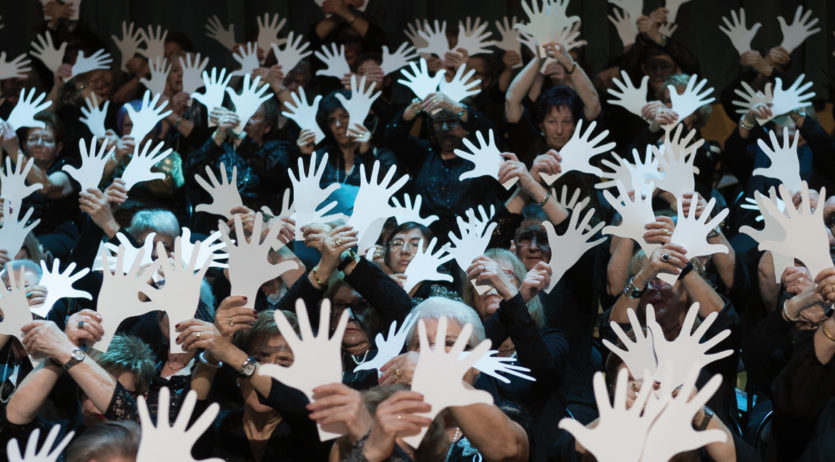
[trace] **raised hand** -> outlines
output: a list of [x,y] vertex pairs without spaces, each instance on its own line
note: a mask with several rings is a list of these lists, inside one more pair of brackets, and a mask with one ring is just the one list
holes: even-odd
[[636,190],[644,194],[652,194],[654,187],[654,183],[650,180],[661,180],[664,176],[659,170],[659,163],[649,145],[646,149],[643,162],[637,149],[633,148],[632,153],[634,164],[622,158],[616,153],[612,151],[612,155],[618,163],[616,164],[604,158],[601,163],[612,170],[612,172],[605,172],[600,178],[606,180],[594,185],[598,189],[605,189],[616,185],[617,181],[621,181],[624,185],[632,185]]
[[436,253],[434,249],[437,242],[437,238],[433,238],[424,250],[424,240],[421,239],[415,255],[406,268],[404,272],[406,279],[403,285],[403,289],[408,293],[419,283],[423,281],[440,281],[453,282],[452,275],[440,273],[438,267],[453,259],[453,256],[448,254],[444,247],[440,247]]
[[257,55],[258,47],[256,42],[249,42],[248,43],[240,47],[233,55],[234,60],[239,63],[240,68],[229,75],[234,76],[244,76],[252,74],[253,71],[259,67],[260,63]]
[[284,44],[287,40],[278,38],[279,33],[286,23],[286,19],[282,19],[279,23],[279,16],[277,13],[270,19],[269,13],[265,13],[263,17],[257,16],[256,20],[258,27],[257,46],[265,55],[269,52],[273,44],[280,45]]
[[695,190],[695,182],[694,173],[698,173],[698,169],[694,165],[696,152],[704,143],[704,139],[700,139],[689,146],[690,141],[694,138],[696,130],[691,130],[684,139],[681,139],[683,124],[678,124],[671,138],[672,127],[665,126],[665,138],[663,146],[660,150],[657,146],[652,146],[655,157],[659,163],[659,167],[665,176],[657,181],[657,187],[673,194],[678,198]]
[[62,64],[67,42],[62,42],[59,47],[55,47],[51,34],[45,33],[36,36],[36,41],[31,43],[31,47],[34,51],[29,54],[38,59],[51,71],[55,73],[59,66]]
[[781,47],[790,53],[804,42],[810,36],[820,31],[820,27],[812,29],[818,22],[818,18],[811,18],[812,10],[807,10],[804,15],[802,4],[796,10],[792,24],[787,24],[785,18],[781,16],[777,17],[783,37],[783,41]]
[[434,30],[430,25],[428,21],[425,21],[424,28],[417,31],[417,34],[426,42],[426,46],[417,48],[418,53],[434,54],[443,59],[443,56],[450,51],[449,43],[446,34],[447,24],[445,20],[440,22],[436,19],[434,22]]
[[165,42],[168,32],[158,25],[155,32],[152,25],[148,25],[147,30],[141,28],[139,31],[140,36],[145,43],[145,48],[136,50],[138,53],[146,57],[149,61],[155,58],[165,56]]
[[207,19],[206,28],[206,35],[211,38],[217,41],[222,45],[229,50],[233,49],[236,43],[235,37],[234,24],[230,24],[228,28],[223,27],[223,25],[217,15],[214,15]]
[[170,148],[160,152],[164,146],[163,142],[157,143],[155,147],[151,149],[152,141],[147,141],[141,149],[138,144],[131,159],[127,166],[123,172],[121,178],[125,183],[125,189],[129,190],[135,185],[142,182],[156,180],[165,178],[165,174],[161,172],[154,172],[153,168],[171,153],[172,149]]
[[[136,457],[136,462],[148,462],[164,460],[175,460],[185,462],[198,462],[192,455],[192,447],[208,428],[211,427],[220,409],[218,403],[213,403],[189,426],[197,399],[197,394],[193,389],[188,392],[180,408],[179,413],[172,426],[169,418],[170,400],[170,393],[168,387],[162,387],[159,394],[158,411],[155,426],[152,419],[144,396],[140,396],[137,400],[139,416],[142,431],[142,435]],[[202,459],[202,462],[223,462],[220,458]]]
[[[530,368],[514,365],[511,363],[517,363],[517,358],[513,357],[506,357],[498,356],[498,350],[489,350],[488,353],[475,363],[473,367],[481,372],[490,376],[504,383],[510,383],[510,379],[501,374],[507,374],[530,381],[536,381],[536,379],[526,374],[530,372]],[[462,353],[462,358],[470,353],[466,351]]]
[[772,129],[769,133],[769,138],[771,142],[771,148],[762,138],[758,139],[758,145],[772,163],[767,167],[759,167],[751,173],[755,176],[759,175],[778,179],[783,184],[791,191],[799,191],[801,187],[800,169],[797,149],[799,137],[799,133],[795,134],[793,141],[789,140],[789,130],[783,130],[783,145],[781,146],[778,141],[774,131]]
[[572,194],[569,197],[568,186],[564,184],[561,189],[561,194],[557,194],[555,189],[551,187],[551,195],[557,203],[567,210],[582,209],[590,202],[590,197],[585,197],[580,200],[581,190],[580,188],[574,189]]
[[72,67],[71,76],[68,78],[64,78],[65,82],[79,75],[94,70],[107,70],[112,61],[111,55],[104,50],[106,49],[100,49],[87,58],[83,50],[79,50],[76,60]]
[[550,185],[561,175],[571,171],[579,171],[599,176],[603,175],[603,171],[596,167],[592,166],[590,162],[591,158],[599,154],[609,151],[614,148],[616,144],[614,142],[610,142],[603,145],[599,145],[610,132],[606,129],[593,139],[590,139],[596,126],[596,122],[591,122],[584,133],[582,120],[579,120],[572,136],[560,151],[561,161],[561,174],[552,175],[541,173],[542,178]]
[[408,181],[408,175],[400,176],[396,181],[392,181],[397,171],[396,165],[392,165],[381,180],[379,179],[380,169],[380,163],[377,159],[373,165],[370,177],[367,176],[365,163],[360,165],[360,186],[354,202],[353,212],[347,224],[359,232],[359,250],[363,251],[374,244],[380,233],[386,219],[391,216],[389,202],[396,192],[402,188]]
[[231,180],[228,179],[226,167],[224,163],[220,163],[221,180],[219,181],[210,166],[205,166],[208,182],[198,174],[195,174],[195,180],[212,198],[212,204],[200,204],[195,207],[195,211],[210,213],[223,216],[229,219],[233,216],[231,210],[236,207],[242,206],[243,204],[237,185],[237,167],[233,166]]
[[[625,10],[621,11],[616,9],[613,14],[608,16],[609,21],[613,24],[624,47],[625,48],[634,43],[638,33],[638,29],[636,23],[631,18],[630,14]],[[614,3],[611,0],[610,3]]]
[[11,61],[6,61],[6,52],[0,52],[0,80],[3,80],[13,78],[26,78],[27,74],[31,69],[30,66],[31,62],[25,53],[20,55]]
[[[129,239],[123,233],[119,232],[115,236],[120,245],[108,242],[104,244],[104,249],[109,252],[108,256],[113,257],[117,257],[121,251],[123,255],[121,270],[123,274],[128,272],[136,260],[139,261],[142,268],[153,263],[152,256],[154,245],[155,232],[148,233],[140,247],[134,247]],[[100,257],[97,257],[93,270],[102,270],[104,263]],[[108,267],[111,271],[116,268],[116,262],[112,262]]]
[[168,62],[164,57],[158,57],[149,60],[149,69],[152,77],[149,79],[142,77],[140,81],[146,88],[156,94],[163,94],[165,90],[166,84],[171,67]]
[[[464,406],[481,403],[490,404],[494,401],[488,392],[465,387],[463,378],[473,365],[488,353],[490,341],[485,340],[475,347],[464,358],[460,358],[469,339],[473,327],[470,323],[464,325],[449,352],[445,348],[447,340],[447,317],[441,317],[438,322],[433,349],[428,338],[424,320],[418,320],[418,331],[420,346],[420,353],[411,383],[411,390],[423,394],[426,402],[431,405],[431,411],[422,415],[432,420],[443,410],[452,406]],[[405,441],[414,448],[418,447],[426,432],[425,428],[417,435],[404,437]]]
[[90,142],[89,150],[83,139],[79,139],[79,150],[82,163],[81,167],[75,167],[66,163],[61,169],[74,178],[81,185],[81,191],[85,191],[88,189],[97,189],[102,177],[106,164],[115,151],[115,146],[108,151],[106,142],[102,142],[97,151],[97,140],[94,136]]
[[489,40],[492,34],[487,28],[489,24],[485,20],[483,23],[481,17],[476,17],[474,22],[468,15],[465,22],[459,21],[459,28],[458,39],[456,47],[465,49],[470,56],[485,53],[490,53],[489,47],[494,46],[494,42]]
[[276,58],[277,64],[281,66],[284,71],[288,73],[297,66],[299,62],[311,54],[313,52],[308,50],[310,43],[302,41],[304,37],[303,35],[294,36],[294,32],[290,31],[283,50],[279,49],[278,44],[272,44],[271,47]]
[[340,102],[349,115],[348,128],[352,127],[356,124],[363,124],[370,110],[373,103],[381,94],[381,92],[374,93],[374,85],[366,85],[366,76],[359,78],[354,73],[350,80],[351,98],[347,99],[340,93],[336,93],[336,97]]
[[458,68],[452,80],[448,82],[442,78],[439,82],[439,90],[457,103],[469,97],[476,95],[481,92],[480,84],[482,80],[478,79],[472,80],[472,78],[475,73],[475,69],[467,69],[467,66],[458,66]]
[[404,205],[401,206],[399,200],[395,197],[392,198],[393,206],[391,206],[391,212],[397,221],[399,225],[408,222],[415,222],[427,226],[439,219],[437,215],[431,215],[424,218],[420,216],[420,212],[422,201],[422,196],[418,194],[415,195],[414,205],[409,194],[404,194]]
[[[786,205],[777,195],[775,187],[771,187],[769,191],[769,197],[762,195],[759,191],[755,191],[755,199],[752,207],[748,204],[744,204],[739,207],[752,210],[758,210],[760,214],[755,221],[762,221],[764,225],[763,230],[757,230],[749,226],[740,226],[739,232],[746,234],[759,243],[766,241],[771,241],[778,242],[786,239],[786,232],[780,222],[775,219],[765,202],[770,202],[775,206],[773,210],[782,215],[784,215]],[[794,265],[794,256],[781,254],[776,251],[772,250],[770,252],[774,268],[775,283],[781,283],[781,275],[786,268]],[[746,198],[750,204],[751,198]]]
[[226,244],[222,240],[222,234],[219,230],[214,232],[203,240],[195,243],[191,243],[191,232],[189,228],[182,227],[181,239],[182,255],[183,261],[190,261],[194,252],[196,255],[195,270],[201,269],[205,266],[220,268],[228,268],[228,263],[221,262],[221,260],[228,260],[229,254],[222,251],[226,248]]
[[794,110],[811,104],[811,99],[815,96],[815,92],[802,93],[812,88],[813,82],[808,81],[802,85],[800,85],[806,74],[801,74],[790,87],[783,89],[782,79],[778,77],[775,79],[774,92],[771,108],[772,114],[775,117],[785,114]]
[[420,50],[421,48],[425,48],[429,43],[421,37],[417,32],[424,28],[428,28],[428,21],[424,19],[422,25],[420,19],[416,19],[413,23],[408,23],[404,32],[416,49]]
[[[733,91],[741,99],[732,101],[732,104],[737,107],[736,112],[738,114],[745,115],[750,111],[755,109],[755,107],[762,104],[767,105],[771,105],[773,98],[772,82],[765,83],[764,91],[755,91],[747,82],[741,81],[742,89],[738,88]],[[762,125],[766,124],[767,119],[760,119],[758,116],[757,121]]]
[[731,21],[727,17],[723,17],[724,27],[720,24],[719,29],[728,36],[734,46],[741,56],[746,51],[751,50],[751,43],[755,35],[762,25],[761,23],[755,23],[750,30],[746,26],[745,10],[740,7],[738,15],[735,10],[731,10]]
[[[143,96],[142,102],[139,111],[135,110],[132,105],[127,105],[126,110],[133,124],[130,135],[140,144],[147,134],[151,132],[159,121],[171,114],[171,110],[163,112],[168,103],[160,100],[161,93],[154,94],[152,99],[150,90],[146,90]],[[160,102],[158,107],[157,102]]]
[[[5,283],[0,284],[0,311],[2,311],[2,320],[0,320],[0,334],[10,335],[18,338],[18,340],[23,340],[22,328],[33,321],[33,317],[26,297],[27,289],[23,271],[14,271],[8,263],[6,267],[9,278],[9,286],[7,287]],[[10,256],[16,253],[9,252]]]
[[384,75],[387,75],[393,73],[409,64],[409,62],[417,58],[417,50],[407,42],[403,42],[393,53],[389,51],[388,46],[384,45],[382,47],[382,61],[380,65]]
[[632,83],[628,75],[625,71],[621,71],[622,81],[616,78],[612,80],[613,84],[619,89],[609,88],[608,93],[617,99],[611,99],[607,102],[611,104],[622,107],[631,113],[636,115],[642,118],[642,109],[647,103],[646,95],[649,76],[643,76],[640,86],[636,88]]
[[[204,86],[204,81],[201,77],[201,74],[204,73],[209,61],[208,56],[201,59],[201,53],[194,54],[190,53],[184,57],[180,57],[179,60],[182,70],[182,91],[192,96],[200,87]],[[209,112],[213,107],[208,107]]]
[[544,50],[541,45],[551,42],[560,42],[558,39],[562,31],[566,29],[571,29],[572,25],[581,19],[577,16],[567,16],[566,10],[569,2],[562,0],[543,0],[541,7],[539,0],[531,0],[529,5],[527,2],[522,2],[522,7],[529,19],[529,23],[525,24],[516,24],[514,27],[523,33],[536,39],[540,46],[539,55],[544,56]]
[[40,93],[36,99],[35,96],[37,89],[34,87],[27,93],[25,88],[21,89],[18,101],[8,117],[7,122],[16,130],[25,127],[45,128],[44,122],[35,120],[34,116],[39,113],[49,108],[53,103],[49,100],[43,101],[46,97],[46,93]]
[[347,218],[342,213],[327,215],[330,210],[337,206],[337,201],[332,201],[319,208],[322,203],[330,196],[332,192],[340,188],[340,184],[332,183],[323,190],[319,185],[327,165],[328,153],[324,154],[318,166],[315,152],[311,157],[308,173],[304,171],[302,159],[298,158],[298,179],[291,169],[289,173],[293,188],[293,195],[295,199],[296,217],[296,240],[303,239],[301,228],[312,223],[326,223],[340,219]]
[[53,262],[51,272],[48,268],[45,261],[41,260],[40,263],[42,273],[39,285],[46,287],[46,297],[43,304],[31,307],[32,312],[40,316],[45,318],[55,303],[62,298],[83,298],[88,300],[92,300],[92,296],[87,292],[73,288],[73,284],[85,276],[89,272],[89,268],[83,268],[74,274],[72,274],[76,266],[76,262],[70,262],[63,273],[60,272],[60,260],[56,258]]
[[655,375],[658,367],[658,362],[653,342],[653,332],[649,330],[645,332],[638,319],[634,310],[630,308],[626,311],[631,327],[632,337],[625,333],[619,323],[612,321],[610,325],[616,336],[624,346],[624,349],[607,339],[603,339],[603,344],[623,361],[629,371],[631,376],[637,380],[646,380]]
[[86,106],[81,107],[82,118],[81,116],[80,121],[84,123],[95,137],[103,137],[107,136],[105,122],[110,101],[106,100],[104,106],[100,108],[95,93],[91,93],[90,97],[85,100]]
[[383,373],[379,370],[387,363],[400,354],[406,342],[408,335],[414,324],[414,314],[410,312],[402,322],[399,329],[397,329],[398,321],[393,321],[389,327],[388,336],[384,338],[382,332],[378,333],[375,337],[375,343],[377,347],[377,353],[375,357],[357,366],[354,370],[355,373],[359,371],[377,369],[380,376]]
[[[233,75],[227,75],[226,69],[222,68],[218,74],[218,67],[213,67],[210,74],[205,71],[202,72],[202,79],[204,88],[203,93],[196,92],[192,94],[193,99],[197,100],[202,104],[210,111],[215,108],[222,106],[226,88]],[[213,126],[217,124],[212,122],[211,117],[209,119],[209,126]]]
[[[331,314],[331,308],[329,299],[322,299],[319,321],[318,336],[314,335],[304,302],[300,298],[296,303],[296,314],[301,335],[298,335],[280,310],[275,311],[275,323],[294,355],[294,363],[288,367],[271,364],[258,365],[258,374],[269,376],[304,393],[312,403],[313,399],[313,389],[321,385],[341,382],[342,371],[341,344],[349,316],[348,310],[343,311],[331,337],[329,338]],[[318,427],[321,441],[327,441],[347,432],[344,425],[330,427]]]
[[261,85],[260,76],[251,81],[249,74],[245,74],[242,82],[241,93],[235,93],[232,89],[227,87],[226,91],[235,107],[235,112],[239,120],[239,126],[234,129],[239,135],[252,116],[256,113],[261,104],[268,100],[272,97],[269,91],[270,85]]
[[115,35],[111,35],[111,37],[119,51],[121,56],[121,70],[128,73],[127,62],[138,52],[142,39],[141,29],[134,30],[134,23],[130,22],[122,21],[122,38],[120,39]]
[[34,164],[34,158],[30,158],[24,163],[25,156],[20,153],[14,166],[12,164],[11,156],[6,156],[5,161],[6,166],[5,173],[0,170],[0,195],[9,206],[14,210],[20,209],[23,200],[33,193],[43,189],[40,183],[26,185],[26,178]]
[[[458,181],[485,176],[489,176],[498,180],[499,169],[505,160],[502,156],[495,143],[493,130],[491,128],[488,133],[488,140],[486,143],[482,132],[476,132],[476,136],[479,144],[477,148],[470,140],[465,138],[463,141],[469,152],[461,149],[455,149],[454,154],[473,163],[474,168],[461,174]],[[504,186],[508,189],[516,181],[512,181]]]
[[[643,15],[643,0],[609,0],[609,3],[621,9],[630,19],[634,26],[635,21]],[[637,36],[637,27],[634,32]]]
[[316,75],[330,76],[340,79],[346,74],[351,73],[350,67],[346,61],[344,45],[338,45],[334,43],[329,50],[327,45],[323,45],[320,51],[315,51],[314,56],[325,64],[327,68],[316,71]]
[[567,270],[573,266],[585,252],[607,239],[603,237],[594,241],[589,241],[605,225],[602,221],[593,227],[588,228],[595,209],[592,208],[586,212],[584,218],[580,221],[581,210],[572,211],[568,227],[563,235],[557,235],[552,223],[548,220],[543,223],[547,233],[552,255],[549,264],[552,270],[550,284],[545,290],[549,294]]
[[495,24],[500,36],[500,40],[493,43],[493,45],[498,48],[505,51],[512,51],[521,54],[521,49],[520,32],[513,27],[519,22],[515,16],[511,19],[506,16],[503,17],[501,22],[497,20]]
[[321,94],[314,97],[313,104],[308,104],[306,95],[303,87],[299,87],[297,93],[291,93],[292,104],[290,101],[284,102],[287,109],[281,114],[291,119],[303,130],[311,130],[314,135],[314,144],[317,144],[325,138],[324,132],[320,128],[316,119],[319,104],[322,98]]
[[284,245],[278,238],[279,226],[274,224],[269,226],[267,233],[262,235],[263,217],[259,211],[255,216],[252,232],[248,239],[243,227],[241,215],[236,213],[233,217],[236,241],[232,241],[230,237],[230,230],[221,222],[220,230],[229,256],[229,279],[232,295],[244,295],[248,301],[248,307],[252,307],[255,301],[259,287],[264,283],[278,277],[286,271],[297,269],[298,265],[295,261],[289,260],[274,264],[269,261],[269,253],[271,249],[279,249]]
[[31,433],[27,442],[25,452],[21,453],[20,447],[17,439],[12,439],[8,441],[7,448],[7,454],[10,462],[56,462],[62,454],[64,450],[72,440],[75,432],[71,431],[53,448],[61,428],[61,424],[55,424],[48,433],[44,442],[40,449],[37,449],[40,433],[40,428],[35,428]]
[[460,237],[450,231],[448,235],[450,242],[443,247],[453,256],[460,269],[466,272],[473,259],[483,254],[486,250],[493,232],[498,224],[491,221],[496,209],[492,206],[489,214],[484,210],[483,206],[479,206],[481,218],[476,217],[474,209],[468,209],[466,213],[470,221],[465,221],[461,216],[457,216],[457,221]]
[[616,199],[609,190],[604,190],[603,194],[605,198],[621,217],[621,222],[617,225],[607,225],[602,230],[602,234],[613,235],[633,240],[640,245],[646,256],[650,255],[660,245],[648,243],[644,237],[646,230],[645,225],[654,222],[655,218],[652,206],[652,194],[644,194],[636,190],[631,198],[622,182],[618,181],[617,186],[619,195]]
[[411,73],[406,69],[401,69],[401,74],[404,78],[398,80],[399,83],[411,89],[418,99],[423,100],[431,94],[436,92],[445,72],[444,70],[438,71],[434,76],[430,76],[427,67],[427,63],[424,58],[420,58],[419,64],[410,61],[409,66]]
[[679,120],[683,120],[701,107],[714,101],[715,97],[709,96],[714,90],[712,86],[703,91],[702,90],[707,84],[707,79],[698,80],[698,76],[694,74],[690,77],[683,93],[680,95],[673,85],[667,85],[672,105],[672,111],[679,115]]

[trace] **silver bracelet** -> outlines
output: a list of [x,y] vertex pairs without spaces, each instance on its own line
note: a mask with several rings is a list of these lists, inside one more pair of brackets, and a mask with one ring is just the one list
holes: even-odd
[[205,351],[203,351],[199,353],[198,358],[201,363],[211,368],[216,369],[220,369],[223,365],[224,364],[220,361],[219,360],[217,364],[213,364],[206,359],[205,355]]

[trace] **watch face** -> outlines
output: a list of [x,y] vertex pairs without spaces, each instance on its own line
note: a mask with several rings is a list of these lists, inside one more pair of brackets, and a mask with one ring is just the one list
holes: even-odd
[[256,368],[256,364],[254,361],[250,361],[248,360],[242,367],[241,371],[242,375],[246,376],[250,376],[254,374]]
[[82,361],[86,356],[85,352],[81,349],[77,349],[72,352],[72,359],[78,361]]

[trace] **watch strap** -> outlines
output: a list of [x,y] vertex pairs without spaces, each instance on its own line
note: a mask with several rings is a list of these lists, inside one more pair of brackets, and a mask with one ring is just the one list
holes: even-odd
[[631,277],[628,281],[625,287],[623,292],[626,297],[632,299],[639,299],[644,293],[646,289],[638,289],[634,282],[634,277]]

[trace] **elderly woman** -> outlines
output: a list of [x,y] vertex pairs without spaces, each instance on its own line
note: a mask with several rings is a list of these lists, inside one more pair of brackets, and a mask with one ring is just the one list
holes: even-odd
[[91,462],[108,461],[113,462],[135,460],[139,445],[141,434],[141,430],[138,424],[132,421],[121,421],[111,422],[103,422],[88,430],[82,435],[74,440],[66,451],[66,462]]

